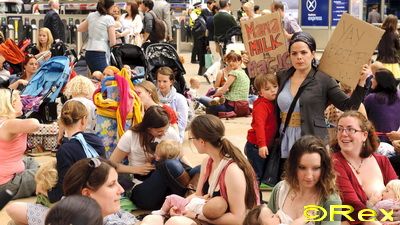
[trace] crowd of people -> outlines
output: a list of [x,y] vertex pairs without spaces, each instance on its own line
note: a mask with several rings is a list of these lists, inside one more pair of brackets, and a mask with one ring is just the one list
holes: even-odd
[[[208,0],[204,9],[196,3],[190,15],[195,37],[193,63],[199,60],[199,75],[217,76],[205,97],[198,94],[200,82],[196,77],[190,80],[190,90],[183,94],[178,92],[174,85],[177,78],[174,69],[164,65],[155,70],[155,80],[132,84],[130,66],[119,69],[109,65],[110,48],[118,43],[130,43],[145,48],[148,44],[171,39],[170,24],[158,31],[159,22],[168,17],[166,2],[148,0],[128,2],[125,14],[110,0],[100,0],[96,9],[78,27],[78,31],[88,31],[89,35],[85,58],[92,75],[78,75],[69,80],[63,92],[67,99],[60,108],[58,123],[56,161],[40,166],[33,158],[25,157],[28,135],[39,131],[43,125],[35,118],[22,118],[23,108],[21,93],[44,62],[52,57],[50,51],[52,44],[65,38],[56,23],[51,24],[52,28],[40,28],[39,33],[38,53],[25,55],[21,74],[8,75],[9,83],[0,89],[0,192],[9,189],[17,200],[7,204],[6,211],[15,224],[46,225],[62,221],[66,224],[151,224],[250,224],[307,224],[310,216],[315,216],[316,212],[304,210],[307,205],[317,205],[329,210],[332,205],[350,205],[355,209],[349,216],[329,215],[315,223],[350,224],[361,224],[358,214],[364,209],[393,210],[393,221],[400,221],[400,121],[399,60],[398,51],[400,47],[396,16],[388,15],[381,26],[386,31],[378,45],[377,62],[362,65],[356,87],[348,87],[319,70],[316,58],[317,44],[311,35],[303,31],[294,19],[285,14],[283,2],[273,1],[270,11],[279,13],[283,21],[284,35],[287,41],[291,67],[273,74],[263,74],[250,79],[246,67],[250,56],[244,51],[223,51],[220,47],[226,32],[239,24],[230,11],[228,0]],[[247,141],[243,152],[227,138],[222,118],[252,115],[249,131],[243,133]],[[259,187],[267,182],[266,171],[267,163],[275,163],[277,180],[265,205]],[[191,165],[184,155],[182,145],[186,140],[207,158],[199,165]],[[121,209],[122,195],[138,207],[151,213],[140,220],[130,213]],[[244,2],[240,22],[260,16],[259,8],[251,2]],[[219,59],[206,72],[204,55],[207,48],[216,50]],[[51,10],[46,20],[57,21],[58,1],[50,0]],[[20,203],[17,199],[34,196],[38,197],[35,203]],[[191,115],[190,111],[199,106],[205,109],[201,115]],[[274,162],[269,159],[274,151],[278,151],[278,157]]]

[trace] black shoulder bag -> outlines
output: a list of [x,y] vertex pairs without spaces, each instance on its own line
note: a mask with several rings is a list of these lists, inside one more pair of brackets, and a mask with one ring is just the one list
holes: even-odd
[[[287,114],[284,126],[282,131],[279,135],[279,137],[275,138],[274,143],[272,147],[269,151],[269,154],[266,160],[264,172],[261,180],[265,183],[270,186],[274,186],[280,181],[279,172],[281,161],[281,144],[282,138],[285,132],[288,125],[295,106],[301,94],[310,81],[309,81],[302,86],[301,86],[293,99]],[[315,71],[314,73],[313,77],[315,75]]]

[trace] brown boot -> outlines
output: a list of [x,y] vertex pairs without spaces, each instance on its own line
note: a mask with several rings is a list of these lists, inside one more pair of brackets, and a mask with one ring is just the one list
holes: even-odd
[[180,176],[176,178],[176,181],[183,187],[187,187],[189,183],[191,178],[190,177],[189,175],[185,170]]

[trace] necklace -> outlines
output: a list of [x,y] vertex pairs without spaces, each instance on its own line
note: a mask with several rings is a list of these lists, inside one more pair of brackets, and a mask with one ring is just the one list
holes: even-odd
[[362,157],[361,162],[357,169],[352,165],[352,163],[346,159],[347,163],[352,167],[357,174],[360,174],[360,169],[364,161],[364,157],[363,159]]

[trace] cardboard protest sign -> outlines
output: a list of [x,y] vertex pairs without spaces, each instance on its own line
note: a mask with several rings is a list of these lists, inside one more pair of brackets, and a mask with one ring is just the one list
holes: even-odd
[[361,70],[363,65],[368,63],[372,55],[384,32],[383,30],[363,21],[360,20],[346,13],[344,13],[328,43],[323,54],[318,69],[331,76],[335,79],[348,85],[353,88],[355,88],[359,79]]
[[272,13],[274,14],[260,16],[251,20],[241,21],[241,26],[243,41],[247,52],[250,58],[250,60],[247,66],[250,77],[255,77],[256,75],[263,74],[273,73],[279,70],[291,67],[289,55],[287,48],[287,41],[283,32],[282,22],[278,13]]

